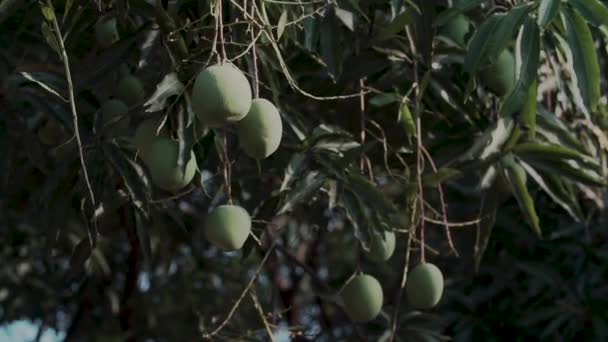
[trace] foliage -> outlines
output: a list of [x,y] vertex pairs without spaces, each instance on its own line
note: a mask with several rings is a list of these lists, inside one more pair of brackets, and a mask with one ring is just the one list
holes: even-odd
[[[0,320],[34,319],[66,332],[68,340],[268,340],[287,333],[292,339],[337,340],[498,340],[507,335],[517,339],[607,340],[608,336],[607,291],[608,237],[607,233],[608,117],[605,80],[608,9],[603,1],[412,0],[202,1],[86,0],[21,1],[0,0],[0,247]],[[226,59],[238,67],[252,84],[254,97],[266,98],[278,108],[283,124],[282,144],[271,156],[258,162],[241,151],[235,125],[211,129],[203,126],[192,110],[194,81],[201,70]],[[187,167],[192,150],[199,168],[193,182],[176,194],[156,187],[133,136],[144,120],[178,142],[176,167]],[[222,252],[205,238],[205,218],[215,207],[233,201],[247,210],[252,219],[251,235],[239,252]],[[354,323],[343,310],[339,291],[358,270],[374,276],[382,285],[384,303],[381,314],[368,323]],[[446,281],[442,300],[433,310],[416,311],[403,294],[408,269],[427,259],[440,268]],[[515,84],[503,97],[495,94],[478,79],[508,49],[515,57]],[[103,128],[102,105],[114,97],[129,104],[128,113],[112,120],[129,124],[127,136]],[[387,230],[396,233],[396,251],[387,262],[374,261],[367,256],[371,243]],[[472,27],[456,41],[443,28],[465,15]],[[96,26],[116,20],[117,36],[96,42]]]

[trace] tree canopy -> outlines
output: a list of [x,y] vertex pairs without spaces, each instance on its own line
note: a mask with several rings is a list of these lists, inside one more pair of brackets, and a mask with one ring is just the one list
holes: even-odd
[[608,339],[608,188],[608,113],[606,89],[608,6],[601,0],[301,0],[44,0],[38,1],[0,0],[0,323],[29,319],[66,334],[66,341],[167,341],[196,340],[261,341],[310,340],[430,341],[555,340],[600,341]]

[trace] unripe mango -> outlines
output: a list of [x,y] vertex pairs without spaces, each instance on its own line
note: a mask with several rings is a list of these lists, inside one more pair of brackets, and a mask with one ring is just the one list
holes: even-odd
[[461,14],[457,14],[448,21],[442,29],[441,32],[443,35],[451,39],[452,41],[460,46],[466,45],[466,36],[468,32],[472,29],[472,23],[465,15]]
[[251,88],[249,82],[243,73],[236,67],[230,64],[218,64],[207,68],[198,74],[193,87],[192,98],[192,108],[200,121],[208,127],[217,128],[228,124],[237,122],[244,118],[247,114],[250,108],[252,100]]
[[108,132],[112,136],[117,136],[126,134],[128,132],[129,124],[129,119],[124,116],[128,113],[128,108],[126,104],[119,100],[115,99],[111,99],[103,103],[101,110],[102,119],[104,123],[104,130]]
[[142,103],[144,99],[145,95],[145,91],[142,82],[136,77],[132,75],[127,75],[121,79],[118,83],[117,88],[117,97],[129,106],[133,106]]
[[109,18],[111,19],[103,20],[99,21],[95,26],[95,33],[96,39],[102,48],[107,48],[119,40],[119,36],[117,28],[117,23],[116,18]]
[[481,79],[482,83],[497,95],[502,97],[508,94],[514,86],[515,82],[515,59],[512,53],[505,49],[498,57],[494,64],[487,67],[481,71]]
[[143,159],[149,170],[153,183],[162,189],[169,191],[175,192],[187,186],[193,180],[197,167],[197,163],[193,152],[191,152],[190,157],[186,164],[185,170],[178,166],[179,143],[169,138],[159,138],[153,142],[149,149],[145,158]]
[[381,286],[377,279],[370,275],[364,274],[358,274],[351,279],[349,283],[345,285],[340,294],[344,307],[345,312],[353,321],[360,322],[370,321],[376,317],[380,312],[383,305],[383,291]]
[[437,305],[440,300],[441,299],[444,287],[444,279],[442,274],[438,267],[430,263],[423,263],[418,265],[409,273],[406,285],[406,291],[409,302],[414,308],[421,309],[429,309]]
[[240,249],[243,246],[249,235],[251,230],[251,218],[247,211],[242,207],[235,205],[220,205],[213,210],[206,218],[206,225],[205,232],[207,240],[220,249],[227,251],[232,251]]
[[370,249],[368,253],[369,257],[373,260],[378,262],[382,262],[387,260],[393,255],[395,248],[396,241],[394,232],[390,231],[385,231],[380,234],[373,234],[370,243]]
[[250,108],[245,118],[237,123],[238,135],[241,149],[250,157],[258,160],[266,158],[276,151],[280,144],[282,135],[282,123],[280,115],[276,107],[269,100],[257,98],[253,100]]
[[146,160],[147,154],[148,151],[153,142],[160,138],[166,137],[168,136],[166,126],[163,126],[159,132],[158,130],[160,123],[158,120],[152,119],[148,119],[139,124],[139,125],[136,129],[134,137],[133,142],[143,160]]

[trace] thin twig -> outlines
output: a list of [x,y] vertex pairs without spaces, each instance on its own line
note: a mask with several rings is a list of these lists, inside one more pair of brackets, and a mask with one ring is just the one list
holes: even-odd
[[[363,79],[359,79],[359,85],[360,119],[360,142],[362,146],[365,144],[365,137],[366,139],[365,130],[365,96],[364,91],[365,85]],[[360,171],[362,172],[364,171],[365,153],[362,151],[360,161]]]
[[223,165],[224,185],[226,190],[226,194],[228,202],[228,204],[232,204],[231,178],[231,166],[228,153],[228,146],[227,131],[228,130],[224,129],[223,134]]
[[[441,182],[438,182],[437,188],[439,193],[440,202],[441,206],[443,223],[445,228],[446,236],[450,250],[455,254],[453,255],[459,256],[459,254],[455,247],[451,235],[447,215],[447,211],[443,189]],[[436,172],[438,171],[433,159],[430,154],[423,145],[420,145],[420,148],[426,157],[430,164],[433,171]]]
[[218,11],[217,15],[218,15],[217,19],[219,24],[219,35],[221,48],[222,56],[222,61],[226,61],[227,59],[227,55],[225,49],[223,30],[224,29],[223,20],[223,16],[222,3],[223,1],[219,0],[221,1],[217,1]]
[[[250,32],[252,40],[252,54],[254,74],[254,98],[259,98],[259,80],[257,60],[257,51],[256,44],[257,38],[261,35],[262,31],[258,34],[258,36],[254,38],[254,29],[252,25]],[[256,8],[255,4],[255,0],[252,0],[251,7],[251,16],[254,17]],[[244,6],[246,9],[246,4]]]
[[457,227],[461,227],[472,226],[478,224],[481,220],[482,219],[477,219],[468,221],[460,222],[447,222],[436,220],[433,219],[428,217],[424,217],[424,220],[431,223],[441,225],[446,225],[453,228]]
[[276,242],[274,242],[267,251],[264,257],[261,262],[258,266],[254,275],[249,282],[231,309],[226,317],[218,327],[210,333],[206,334],[203,334],[203,338],[209,339],[218,334],[228,323],[238,308],[240,304],[251,288],[255,282],[257,278],[261,272],[266,262],[276,246]]
[[271,342],[274,342],[275,340],[271,329],[269,323],[266,318],[262,307],[255,293],[255,290],[253,290],[249,293],[254,305],[254,306],[260,317],[264,325],[266,331]]
[[[74,90],[68,57],[58,22],[56,17],[54,14],[52,19],[55,36],[59,46],[61,58],[63,62],[66,75],[66,79],[68,84],[69,100],[71,110],[73,119],[74,130],[79,152],[80,161],[83,172],[84,179],[88,190],[93,210],[96,208],[96,202],[94,193],[90,181],[84,157],[82,141],[79,130],[79,121],[75,101]],[[90,246],[94,246],[95,237],[91,236],[91,232],[89,230],[89,238]],[[95,215],[93,218],[93,224],[95,229],[95,233],[97,233],[97,221]],[[47,5],[53,9],[52,0],[47,0]]]

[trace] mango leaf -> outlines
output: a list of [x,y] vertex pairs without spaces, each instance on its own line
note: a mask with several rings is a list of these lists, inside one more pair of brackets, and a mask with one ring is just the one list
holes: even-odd
[[423,175],[423,185],[429,187],[436,187],[442,183],[446,181],[451,179],[460,177],[462,174],[460,170],[445,167],[441,167],[435,172],[428,174]]
[[327,66],[328,71],[333,78],[337,79],[342,70],[341,62],[342,50],[340,46],[340,29],[335,19],[335,15],[333,11],[328,11],[326,16],[321,21],[320,48],[321,57]]
[[526,183],[526,173],[524,169],[514,158],[510,153],[502,158],[501,163],[504,168],[506,178],[513,194],[516,198],[523,215],[528,223],[539,237],[542,237],[542,233],[539,224],[539,220],[535,209],[534,202],[528,190]]
[[181,95],[184,91],[185,87],[178,78],[176,73],[173,72],[166,75],[165,76],[160,83],[157,84],[156,89],[150,97],[144,104],[144,108],[146,108],[146,112],[154,112],[159,111],[167,107],[167,102],[169,98],[173,96],[177,96]]
[[524,106],[518,120],[520,127],[525,131],[528,140],[533,140],[536,135],[536,127],[537,105],[537,100],[538,84],[537,79],[534,79],[528,90],[524,104]]
[[60,46],[59,41],[58,41],[53,29],[49,26],[49,25],[46,21],[41,23],[41,31],[45,40],[50,47],[56,52],[60,55]]
[[367,216],[365,212],[366,208],[361,203],[355,195],[349,191],[344,191],[341,196],[340,205],[344,209],[346,217],[351,224],[354,230],[354,236],[361,244],[364,250],[369,250],[369,244],[372,236],[367,228]]
[[355,17],[353,12],[337,7],[335,7],[335,14],[336,16],[349,30],[354,32],[355,28]]
[[575,85],[573,90],[580,93],[583,104],[578,104],[585,113],[589,116],[589,112],[595,110],[600,96],[600,71],[596,51],[590,29],[582,17],[573,11],[567,8],[562,8],[562,17],[565,29],[567,42],[572,55],[571,66],[573,68]]
[[575,149],[584,154],[589,154],[587,147],[582,144],[579,140],[558,117],[539,105],[537,113],[537,125],[536,130],[540,137],[553,144],[562,145]]
[[310,196],[318,191],[318,190],[324,183],[326,179],[325,175],[317,171],[309,171],[295,186],[292,190],[289,190],[285,199],[282,205],[277,212],[278,215],[285,213],[293,209],[298,204],[305,200]]
[[288,16],[288,12],[284,10],[281,15],[278,22],[277,27],[277,41],[280,39],[284,32],[286,27]]
[[301,173],[308,165],[309,161],[305,154],[301,153],[295,153],[291,158],[285,170],[285,173],[280,189],[281,192],[289,188],[293,182]]
[[523,161],[520,161],[521,165],[540,187],[554,202],[560,206],[577,222],[581,222],[582,218],[582,213],[577,201],[576,198],[572,198],[568,192],[563,187],[561,178],[554,175],[542,175],[531,166]]
[[537,21],[538,25],[544,30],[557,16],[559,12],[561,0],[541,0],[538,10]]
[[[530,90],[530,86],[536,81],[540,52],[540,31],[533,18],[527,17],[524,23],[523,29],[517,42],[516,54],[519,67],[518,79],[514,88],[505,100],[500,113],[505,116],[509,116],[521,111],[528,97]],[[537,99],[534,97],[534,101]]]
[[412,114],[409,108],[408,100],[406,96],[404,96],[401,103],[399,110],[398,119],[397,121],[401,124],[406,134],[409,144],[413,143],[411,140],[416,134],[416,125],[413,118]]
[[602,26],[608,24],[608,8],[605,4],[598,0],[570,0],[567,2],[590,23],[596,26]]
[[50,6],[45,3],[41,2],[39,3],[41,11],[44,17],[47,21],[51,22],[54,20],[55,16],[54,9],[51,3],[51,6]]
[[543,171],[548,174],[561,175],[574,181],[593,186],[607,186],[606,178],[590,169],[582,166],[573,160],[567,161],[538,160],[530,158],[526,158],[525,161],[535,168]]
[[455,1],[454,4],[454,8],[455,8],[463,12],[476,8],[481,4],[487,0],[461,0],[459,1]]
[[386,26],[379,29],[376,38],[377,41],[381,41],[386,40],[392,37],[401,31],[405,29],[405,26],[413,22],[414,18],[411,12],[413,10],[406,10],[401,13],[391,21],[391,23]]
[[357,195],[357,196],[365,206],[372,208],[384,214],[392,213],[395,209],[394,205],[379,188],[378,186],[360,175],[357,171],[351,171],[347,176],[347,180],[343,186]]
[[474,250],[474,255],[475,271],[478,272],[481,261],[487,248],[496,219],[497,210],[500,203],[500,188],[498,183],[502,179],[498,177],[487,190],[483,194],[479,216],[481,221],[477,224],[478,230],[477,228]]
[[477,159],[482,160],[482,161],[487,159],[491,156],[500,153],[504,145],[509,139],[512,133],[514,126],[514,122],[512,118],[508,117],[502,117],[497,120],[497,122],[486,130],[481,136],[476,139],[471,147],[462,155],[456,161],[467,161]]
[[513,147],[512,151],[520,157],[526,159],[547,160],[559,162],[567,160],[575,160],[589,166],[597,171],[601,171],[601,168],[594,158],[583,154],[575,150],[560,145],[550,144],[543,144],[531,142],[529,143],[521,143]]
[[475,74],[480,66],[493,62],[509,43],[525,19],[531,7],[529,3],[513,7],[509,12],[505,13],[494,14],[484,21],[474,34],[470,41],[468,51],[465,57],[464,67],[465,71],[471,74]]

